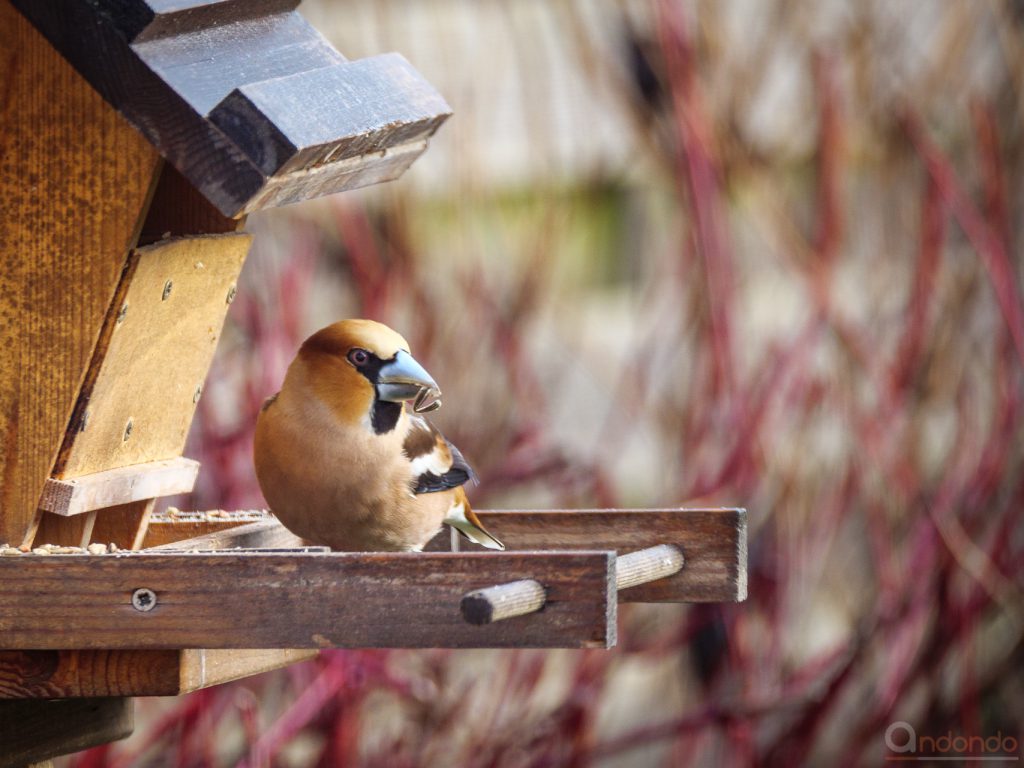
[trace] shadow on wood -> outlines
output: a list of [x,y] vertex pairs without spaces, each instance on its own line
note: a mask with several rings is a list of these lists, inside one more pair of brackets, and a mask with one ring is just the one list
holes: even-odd
[[0,768],[20,768],[28,764],[71,753],[127,737],[133,731],[133,701],[129,698],[91,698],[83,699],[0,701]]

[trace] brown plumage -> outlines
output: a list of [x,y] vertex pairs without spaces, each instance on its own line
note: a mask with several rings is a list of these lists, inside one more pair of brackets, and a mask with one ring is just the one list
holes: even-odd
[[438,391],[434,381],[411,356],[405,339],[386,326],[369,320],[346,320],[324,328],[305,341],[289,369],[281,390],[266,403],[257,420],[254,451],[257,478],[271,509],[285,526],[308,541],[344,551],[393,551],[420,550],[446,522],[482,545],[501,550],[504,546],[483,529],[461,486],[475,476],[460,452],[420,415],[408,413],[405,404],[425,390]]

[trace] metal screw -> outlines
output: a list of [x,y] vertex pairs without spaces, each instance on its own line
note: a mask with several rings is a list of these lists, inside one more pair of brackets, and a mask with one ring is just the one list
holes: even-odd
[[196,387],[193,397],[193,404],[197,403],[200,399],[202,392],[202,386],[200,385]]
[[125,319],[128,309],[128,305],[126,301],[121,307],[118,313],[116,320],[116,324],[121,324]]
[[229,290],[226,297],[226,303],[231,304],[236,296],[237,292],[237,289],[235,285],[232,285]]
[[167,280],[164,286],[162,294],[162,300],[167,300],[170,295],[172,290],[173,284],[171,280]]
[[134,591],[131,598],[132,607],[141,612],[146,612],[150,611],[156,606],[157,598],[156,593],[147,588],[139,588]]
[[123,437],[123,441],[127,441],[131,435],[133,430],[133,421],[130,417],[126,424]]
[[89,421],[90,415],[90,410],[85,410],[82,415],[79,426],[79,432],[84,432],[86,429]]

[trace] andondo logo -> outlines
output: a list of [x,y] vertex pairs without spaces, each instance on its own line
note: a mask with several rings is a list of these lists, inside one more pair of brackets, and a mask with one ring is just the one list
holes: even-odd
[[918,734],[911,724],[901,721],[896,721],[889,725],[885,733],[885,743],[890,753],[885,756],[886,761],[924,761],[947,760],[989,762],[1020,762],[1018,739],[998,731],[994,735],[982,736],[955,734],[951,731],[938,736]]

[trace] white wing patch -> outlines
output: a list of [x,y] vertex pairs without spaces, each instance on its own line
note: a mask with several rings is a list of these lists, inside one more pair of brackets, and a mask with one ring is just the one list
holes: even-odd
[[430,472],[436,475],[441,476],[451,468],[450,460],[446,462],[439,451],[435,450],[414,459],[410,462],[413,476],[418,477],[426,472]]

